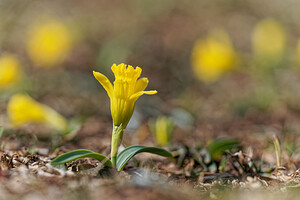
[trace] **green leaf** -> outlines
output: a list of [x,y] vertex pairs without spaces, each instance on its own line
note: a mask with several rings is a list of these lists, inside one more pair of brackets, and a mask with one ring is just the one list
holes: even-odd
[[4,127],[0,126],[0,139],[2,137],[3,133],[3,128]]
[[238,147],[239,145],[238,140],[236,139],[218,139],[213,142],[208,146],[208,150],[211,156],[212,160],[218,160],[223,155],[226,150],[231,150]]
[[58,165],[66,163],[77,159],[84,158],[93,158],[97,160],[103,164],[105,166],[112,166],[112,164],[110,160],[105,156],[101,154],[96,153],[92,151],[84,149],[77,149],[79,150],[74,150],[63,154],[58,156],[49,163],[52,165]]
[[132,146],[128,147],[121,152],[117,155],[116,168],[117,166],[118,171],[121,171],[129,160],[134,156],[139,153],[146,152],[150,153],[155,154],[166,157],[172,157],[172,154],[169,152],[161,148],[154,147],[150,147],[142,146],[136,145],[138,146]]

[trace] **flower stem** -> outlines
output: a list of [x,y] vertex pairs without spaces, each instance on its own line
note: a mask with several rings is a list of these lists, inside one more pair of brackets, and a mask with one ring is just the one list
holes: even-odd
[[112,134],[111,149],[111,161],[113,165],[113,167],[116,167],[116,160],[119,147],[121,145],[123,134],[124,128],[123,130],[122,124],[118,126],[114,126]]

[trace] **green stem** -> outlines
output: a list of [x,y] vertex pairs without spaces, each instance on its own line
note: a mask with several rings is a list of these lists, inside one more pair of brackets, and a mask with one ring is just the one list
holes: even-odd
[[113,167],[116,167],[116,160],[119,147],[121,145],[123,134],[124,128],[123,130],[122,124],[118,126],[114,126],[112,134],[111,149],[111,161],[113,165]]
[[111,157],[111,161],[114,168],[116,168],[116,155],[115,157]]

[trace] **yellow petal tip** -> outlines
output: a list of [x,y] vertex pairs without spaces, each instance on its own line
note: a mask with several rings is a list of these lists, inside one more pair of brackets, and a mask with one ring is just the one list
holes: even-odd
[[156,90],[151,90],[149,91],[145,91],[145,94],[152,95],[156,94],[157,93],[159,92]]

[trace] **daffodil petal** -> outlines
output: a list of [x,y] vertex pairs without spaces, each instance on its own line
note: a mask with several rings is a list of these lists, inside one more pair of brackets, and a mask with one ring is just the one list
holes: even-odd
[[157,91],[155,90],[152,90],[148,91],[141,91],[137,92],[134,94],[130,96],[130,100],[136,100],[141,96],[144,94],[151,95],[153,95],[157,93]]
[[144,77],[142,78],[141,78],[138,80],[137,81],[135,87],[135,92],[137,92],[145,90],[146,86],[147,87],[149,80],[148,82],[148,78]]
[[150,95],[153,95],[157,93],[157,90],[152,90],[148,91],[144,91],[143,90],[144,94]]
[[111,98],[113,94],[113,86],[109,80],[106,76],[98,72],[93,71],[93,74],[94,76],[99,82],[107,92],[109,97]]

